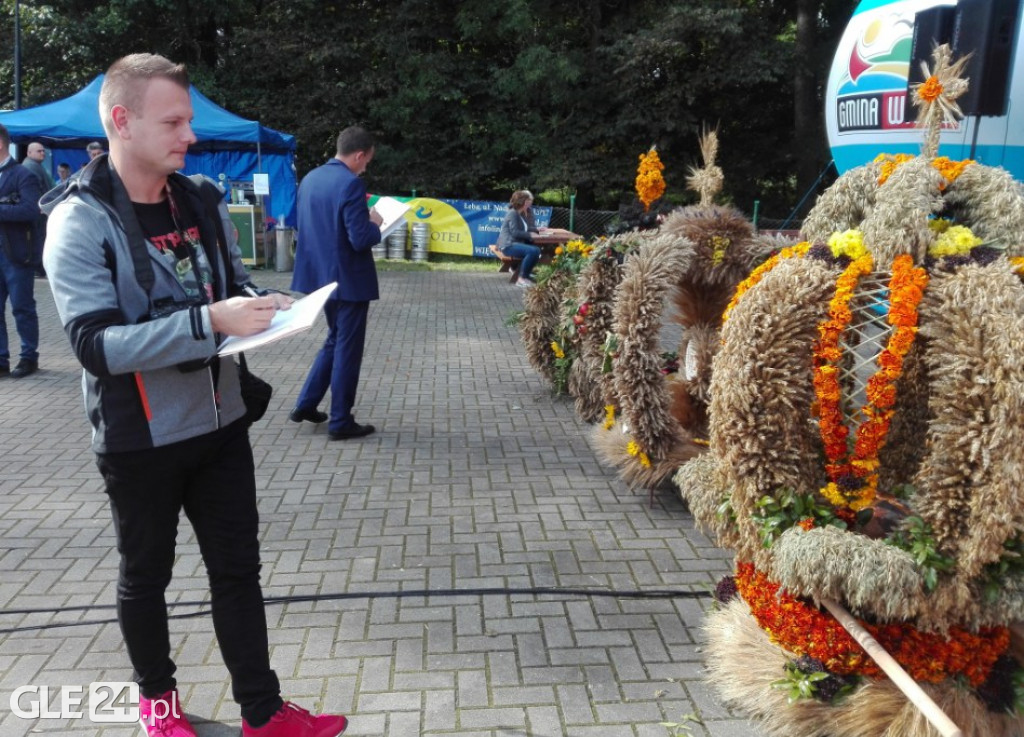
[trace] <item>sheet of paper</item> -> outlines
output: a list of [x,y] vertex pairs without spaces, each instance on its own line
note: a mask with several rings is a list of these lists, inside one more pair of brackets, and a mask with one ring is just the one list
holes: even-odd
[[392,197],[383,196],[379,198],[376,202],[373,207],[381,216],[383,221],[380,227],[382,241],[396,229],[404,220],[404,215],[410,208],[409,204],[400,201]]
[[269,173],[253,173],[253,193],[256,195],[270,195]]
[[218,355],[232,355],[240,352],[254,349],[311,328],[322,311],[324,305],[338,285],[335,281],[292,303],[291,309],[277,311],[268,328],[257,334],[243,337],[229,336],[218,349]]

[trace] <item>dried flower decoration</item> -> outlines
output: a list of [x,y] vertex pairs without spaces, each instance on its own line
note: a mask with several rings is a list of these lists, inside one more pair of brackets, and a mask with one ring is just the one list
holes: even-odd
[[666,186],[662,173],[664,165],[661,161],[655,146],[652,146],[649,151],[639,156],[640,163],[638,167],[635,185],[638,197],[643,204],[645,212],[649,210],[651,204],[657,200],[664,194]]
[[921,109],[918,118],[918,126],[927,130],[922,153],[926,158],[933,158],[937,155],[939,144],[939,135],[943,124],[952,124],[964,115],[955,101],[968,90],[968,81],[960,77],[970,56],[963,57],[952,63],[952,51],[948,45],[944,44],[937,47],[933,52],[934,65],[930,70],[926,61],[921,61],[921,69],[926,81],[915,86],[913,92],[913,103]]
[[704,164],[702,168],[690,168],[686,186],[700,195],[700,206],[709,206],[713,204],[715,196],[721,191],[724,181],[724,175],[722,170],[716,163],[717,154],[719,145],[717,129],[705,129],[700,138],[700,148]]

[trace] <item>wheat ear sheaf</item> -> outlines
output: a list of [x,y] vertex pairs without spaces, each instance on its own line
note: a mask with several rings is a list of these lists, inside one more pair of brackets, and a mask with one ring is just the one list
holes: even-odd
[[965,116],[956,101],[968,90],[969,82],[962,74],[971,55],[964,56],[954,62],[949,44],[943,44],[935,47],[932,56],[934,61],[930,70],[927,62],[921,61],[921,68],[925,81],[913,87],[912,101],[921,111],[918,117],[918,126],[927,129],[921,155],[928,159],[934,158],[938,153],[940,132],[945,123],[954,123]]

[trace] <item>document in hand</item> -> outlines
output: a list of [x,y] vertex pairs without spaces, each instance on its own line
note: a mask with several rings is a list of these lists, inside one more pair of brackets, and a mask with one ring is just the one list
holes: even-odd
[[238,336],[230,336],[219,346],[218,355],[231,355],[256,348],[308,329],[313,325],[328,299],[337,287],[337,283],[333,282],[292,303],[290,310],[277,310],[268,329],[254,335],[242,337]]
[[380,227],[382,242],[400,223],[404,221],[404,215],[410,208],[409,203],[404,203],[392,197],[383,196],[379,198],[376,202],[373,207],[381,216],[383,221]]

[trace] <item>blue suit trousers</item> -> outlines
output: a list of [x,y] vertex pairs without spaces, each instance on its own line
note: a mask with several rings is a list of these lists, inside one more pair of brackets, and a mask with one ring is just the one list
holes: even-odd
[[34,297],[34,285],[35,271],[33,266],[13,263],[0,249],[0,366],[10,366],[10,354],[6,322],[3,315],[9,298],[15,325],[21,343],[20,359],[38,361],[39,326]]
[[315,410],[330,388],[331,392],[328,430],[335,432],[351,427],[355,422],[352,411],[355,401],[362,361],[369,305],[368,301],[355,302],[331,299],[325,304],[324,311],[328,327],[328,334],[313,363],[297,401],[296,409]]

